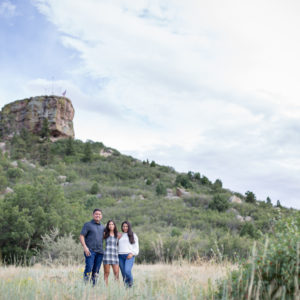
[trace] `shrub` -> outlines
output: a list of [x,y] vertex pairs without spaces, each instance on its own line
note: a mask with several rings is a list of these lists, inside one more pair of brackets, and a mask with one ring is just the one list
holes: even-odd
[[7,174],[10,179],[16,179],[21,177],[22,175],[22,170],[18,168],[10,168],[7,170]]
[[213,185],[213,188],[217,190],[222,189],[223,185],[221,180],[220,179],[216,179]]
[[245,201],[248,203],[255,203],[256,201],[256,197],[254,193],[250,191],[248,191],[244,194],[246,195]]
[[257,234],[254,224],[250,222],[245,222],[247,223],[244,223],[241,229],[240,234],[241,236],[245,236],[248,235],[253,238],[256,238],[257,236]]
[[174,236],[180,236],[182,234],[181,230],[176,227],[174,227],[173,229],[172,227],[171,234],[172,238]]
[[82,161],[85,162],[91,162],[93,157],[92,158],[93,154],[92,151],[91,144],[92,143],[89,142],[85,143],[84,148],[84,156],[82,157]]
[[189,207],[207,207],[211,199],[211,196],[203,195],[198,195],[196,196],[184,197],[183,200],[185,204]]
[[96,206],[98,202],[98,198],[95,196],[89,196],[85,201],[84,203],[86,208],[89,209],[91,209]]
[[187,174],[180,174],[176,176],[175,185],[177,186],[181,186],[185,188],[192,188],[192,185],[189,178]]
[[284,220],[280,220],[275,226],[273,234],[265,240],[264,246],[259,243],[257,253],[254,246],[251,261],[242,266],[239,270],[233,271],[225,281],[219,282],[218,289],[215,299],[299,299],[300,295],[299,277],[300,275],[300,218],[291,218]]
[[218,194],[214,196],[212,201],[210,202],[208,207],[213,210],[218,210],[220,212],[224,211],[229,208],[229,203],[226,196],[221,195]]
[[166,195],[167,193],[166,188],[162,183],[158,183],[158,185],[156,187],[156,194],[159,195]]
[[99,186],[98,183],[95,182],[92,186],[90,190],[90,193],[94,195],[98,194],[99,190]]
[[42,240],[41,249],[37,254],[37,261],[44,264],[49,265],[62,265],[79,264],[83,263],[83,259],[84,257],[82,247],[79,243],[75,241],[72,234],[66,234],[62,236],[59,235],[59,231],[57,228],[42,236]]
[[210,180],[205,176],[204,175],[201,179],[201,183],[205,185],[207,185],[211,184]]
[[155,167],[156,165],[155,161],[151,161],[150,166],[151,167]]
[[194,179],[198,181],[202,180],[201,179],[201,176],[199,172],[196,172],[194,175]]
[[75,171],[72,170],[66,173],[67,179],[66,177],[67,182],[73,182],[77,179],[77,175]]
[[7,178],[5,176],[1,175],[0,176],[0,190],[4,189],[7,185]]

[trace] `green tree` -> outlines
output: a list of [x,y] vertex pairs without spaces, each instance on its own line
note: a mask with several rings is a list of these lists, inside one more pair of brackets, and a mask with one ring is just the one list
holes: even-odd
[[68,156],[74,155],[75,153],[74,142],[73,138],[69,137],[69,139],[67,141],[65,154]]
[[94,195],[98,194],[99,192],[99,186],[97,182],[95,182],[92,186],[90,190],[90,193]]
[[192,188],[192,185],[187,174],[180,174],[176,176],[175,185],[177,186],[181,186],[185,188]]
[[280,207],[282,207],[280,201],[281,200],[277,200],[276,207],[282,208]]
[[219,210],[217,211],[222,212],[229,208],[229,203],[226,197],[222,195],[218,194],[216,195],[215,195],[210,203],[209,202],[208,208],[214,210]]
[[40,136],[43,138],[48,139],[50,136],[49,122],[47,118],[43,119],[42,127],[40,132]]
[[91,144],[92,143],[88,142],[86,144],[85,142],[84,149],[84,155],[82,159],[83,162],[91,162],[92,160],[92,153]]
[[0,201],[0,247],[3,259],[9,262],[14,258],[18,259],[26,257],[28,258],[34,254],[34,249],[40,248],[41,236],[48,232],[54,228],[59,228],[62,234],[74,231],[78,231],[81,224],[76,224],[82,222],[81,212],[82,208],[80,206],[69,203],[64,197],[63,191],[56,183],[53,179],[44,176],[39,178],[33,185],[19,185],[14,188],[15,192],[7,195],[4,199]]
[[242,227],[240,233],[241,236],[249,235],[250,237],[254,238],[258,237],[257,236],[256,230],[254,224],[250,222],[245,222]]
[[167,193],[166,188],[162,183],[158,183],[158,185],[156,187],[156,194],[160,196],[166,195]]
[[[283,218],[276,222],[272,229],[272,233],[267,237],[265,242],[258,241],[252,256],[248,261],[235,270],[230,273],[225,280],[219,281],[215,294],[212,298],[217,300],[224,299],[299,299],[300,294],[299,287],[299,283],[298,279],[300,275],[299,262],[300,219],[298,214],[287,218]],[[252,289],[248,288],[251,284]]]
[[256,197],[254,193],[250,191],[248,191],[244,194],[246,195],[245,202],[250,203],[255,203],[256,201]]
[[39,147],[40,153],[40,164],[43,166],[47,165],[52,162],[51,146],[51,142],[48,138],[41,143]]
[[191,171],[190,170],[187,174],[187,175],[190,181],[191,179],[191,182],[194,178],[194,173]]
[[268,197],[266,198],[266,202],[268,205],[272,205],[272,203],[270,197]]
[[22,170],[18,168],[10,168],[7,170],[7,174],[9,178],[15,180],[21,177],[22,175]]
[[14,135],[11,141],[11,155],[12,159],[19,159],[25,157],[26,153],[26,144],[24,140],[18,135]]
[[0,178],[0,191],[4,189],[7,185],[7,178],[5,176],[1,175]]
[[213,188],[217,190],[222,189],[222,185],[223,187],[222,182],[220,179],[216,179],[213,185]]
[[198,181],[202,180],[201,179],[201,176],[199,172],[196,172],[194,175],[194,179]]
[[156,165],[155,161],[151,161],[150,166],[151,167],[155,167]]
[[205,176],[204,175],[201,179],[201,183],[205,185],[211,184],[210,180]]

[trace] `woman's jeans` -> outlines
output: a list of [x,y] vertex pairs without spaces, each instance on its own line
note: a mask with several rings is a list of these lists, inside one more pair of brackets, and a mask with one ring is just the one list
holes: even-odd
[[131,287],[133,284],[133,280],[132,273],[131,271],[134,263],[135,257],[133,256],[132,258],[128,259],[127,258],[128,254],[119,254],[119,264],[123,280],[126,286]]
[[84,252],[86,267],[85,265],[84,275],[84,279],[86,282],[90,280],[90,278],[95,286],[97,279],[99,275],[99,272],[103,258],[103,254],[95,252],[91,250],[90,251],[91,255],[90,256],[86,256],[86,255]]

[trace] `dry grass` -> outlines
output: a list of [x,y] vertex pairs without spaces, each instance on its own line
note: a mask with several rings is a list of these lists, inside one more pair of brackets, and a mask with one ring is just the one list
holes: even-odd
[[103,271],[101,267],[100,279],[96,287],[84,284],[82,278],[83,266],[77,267],[73,266],[67,267],[58,266],[52,268],[39,265],[24,268],[14,266],[0,267],[0,299],[94,299],[203,299],[208,290],[211,288],[215,280],[225,276],[227,271],[231,270],[235,266],[228,264],[219,264],[207,262],[195,265],[184,263],[177,263],[170,265],[163,264],[147,265],[135,265],[133,270],[134,282],[134,288],[130,289],[125,289],[122,283],[118,284],[114,281],[111,273],[109,285],[107,288],[103,282]]

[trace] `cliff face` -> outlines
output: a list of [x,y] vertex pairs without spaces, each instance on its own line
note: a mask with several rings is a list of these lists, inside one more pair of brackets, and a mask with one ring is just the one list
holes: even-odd
[[73,120],[74,114],[74,109],[70,100],[66,97],[52,96],[38,96],[16,101],[4,106],[0,114],[0,127],[3,138],[8,139],[12,137],[15,133],[19,133],[23,128],[35,134],[40,134],[44,119],[48,119],[48,121],[51,137],[56,139],[61,138],[66,138],[70,137],[74,138]]

